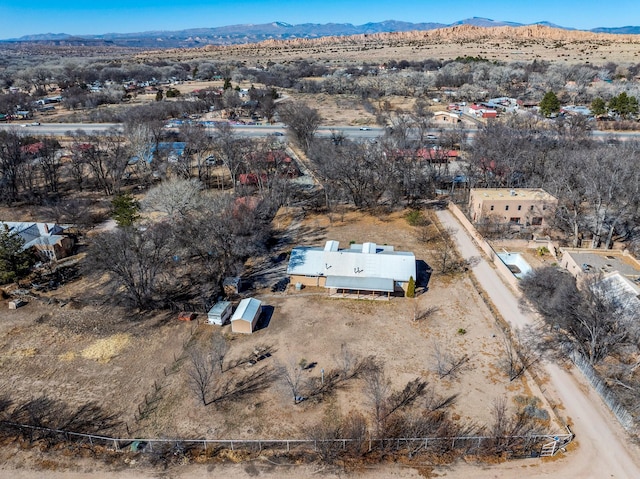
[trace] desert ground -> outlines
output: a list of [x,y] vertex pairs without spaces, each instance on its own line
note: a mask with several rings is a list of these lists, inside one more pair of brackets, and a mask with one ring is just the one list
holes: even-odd
[[177,50],[158,52],[146,52],[140,56],[146,58],[159,56],[187,61],[191,58],[208,58],[212,60],[236,60],[252,66],[275,62],[295,61],[312,58],[332,64],[364,63],[382,64],[391,60],[420,60],[429,59],[450,60],[460,57],[480,57],[490,60],[513,62],[547,61],[551,62],[604,64],[611,61],[637,63],[640,59],[640,38],[636,35],[611,35],[577,31],[573,32],[541,26],[533,26],[516,28],[506,27],[487,29],[465,25],[446,29],[423,32],[410,32],[323,38],[315,40],[272,41],[256,44],[222,47],[209,46],[201,49]]
[[[549,414],[548,432],[563,432],[537,384],[527,375],[511,383],[500,365],[503,357],[503,333],[466,273],[447,275],[432,274],[427,285],[423,284],[416,299],[392,298],[389,302],[329,298],[324,290],[312,288],[271,293],[271,286],[285,274],[286,262],[277,258],[297,244],[322,245],[326,239],[340,240],[342,246],[367,240],[414,252],[417,259],[433,264],[433,244],[421,242],[415,228],[408,224],[402,212],[372,216],[347,210],[331,216],[302,215],[295,209],[283,209],[274,219],[274,227],[281,232],[277,250],[246,265],[256,288],[250,292],[273,310],[267,323],[251,336],[232,334],[229,326],[221,327],[205,324],[203,313],[195,323],[178,322],[174,313],[128,317],[106,296],[84,294],[88,291],[99,293],[103,285],[83,278],[30,298],[27,306],[11,312],[4,305],[0,323],[0,359],[4,373],[4,388],[12,397],[29,398],[44,395],[74,404],[93,401],[119,416],[127,425],[119,432],[126,437],[283,438],[305,438],[305,430],[330,410],[345,414],[355,410],[367,415],[370,407],[359,379],[351,380],[328,399],[293,404],[291,395],[277,378],[262,391],[235,401],[203,406],[188,384],[189,352],[194,348],[207,346],[214,335],[223,335],[230,343],[229,364],[250,356],[254,350],[270,350],[272,354],[258,365],[270,368],[302,360],[315,366],[304,371],[309,378],[333,367],[344,343],[358,356],[374,355],[383,362],[394,389],[415,378],[424,378],[440,397],[457,396],[452,413],[458,420],[482,426],[491,422],[491,407],[496,398],[507,398],[510,406],[532,401]],[[457,375],[440,379],[433,368],[435,343],[446,350],[467,355],[469,360]],[[43,455],[35,466],[53,471],[69,468],[68,458]],[[414,321],[415,312],[431,307],[433,312],[426,319]],[[17,455],[6,467],[23,463]],[[240,373],[248,369],[245,365],[235,368]],[[88,472],[98,465],[93,464],[82,471]]]

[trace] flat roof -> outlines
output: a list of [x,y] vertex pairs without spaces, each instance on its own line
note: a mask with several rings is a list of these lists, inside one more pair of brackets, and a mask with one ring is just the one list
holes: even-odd
[[218,316],[224,313],[227,308],[231,305],[231,301],[221,301],[217,303],[208,311],[208,315]]
[[494,200],[509,200],[509,201],[521,199],[529,200],[546,201],[556,201],[555,197],[541,188],[471,188],[471,195],[478,198]]
[[389,278],[362,278],[339,276],[330,276],[326,278],[325,288],[331,288],[346,289],[364,291],[393,292],[394,290],[394,280]]
[[[597,272],[608,273],[617,271],[624,276],[634,279],[640,276],[640,263],[631,256],[622,253],[618,251],[609,250],[600,252],[591,250],[585,252],[573,249],[562,249],[563,254],[568,254],[579,266],[583,266],[583,271],[597,273]],[[584,265],[587,265],[591,268],[585,268]]]

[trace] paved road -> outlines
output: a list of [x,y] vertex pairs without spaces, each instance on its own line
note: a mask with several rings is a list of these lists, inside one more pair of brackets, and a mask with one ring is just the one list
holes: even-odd
[[[545,362],[542,366],[548,375],[548,380],[543,386],[551,396],[563,405],[562,414],[571,422],[578,446],[576,451],[570,453],[566,459],[558,462],[543,464],[537,470],[517,473],[520,479],[528,478],[549,477],[551,472],[555,477],[636,479],[640,477],[640,452],[637,447],[628,443],[626,433],[598,396],[587,384],[582,375],[575,367],[565,368],[552,363]],[[444,227],[451,227],[455,232],[454,236],[460,252],[465,259],[481,257],[472,271],[502,316],[515,328],[521,328],[534,323],[534,318],[530,314],[522,312],[518,306],[518,299],[512,290],[503,283],[497,273],[481,255],[480,250],[456,219],[448,210],[438,211],[438,217]],[[471,476],[479,478],[490,477],[513,477],[505,475],[496,476],[494,470],[484,475],[472,472]],[[503,465],[505,472],[511,468]],[[456,474],[448,477],[463,477]]]
[[[102,134],[112,128],[122,129],[122,124],[116,123],[44,123],[37,125],[27,123],[0,124],[0,129],[11,129],[31,134],[44,135],[63,136],[70,132],[80,129],[93,134]],[[364,140],[373,140],[385,134],[385,128],[377,127],[357,127],[345,125],[326,127],[320,127],[317,133],[318,137],[330,137],[335,134],[341,134],[351,139]],[[248,137],[264,137],[270,135],[280,135],[284,141],[287,129],[282,123],[273,125],[233,125],[238,135]],[[640,132],[615,132],[593,131],[592,136],[603,141],[612,139],[616,139],[621,141],[640,140]],[[467,134],[468,142],[472,141],[479,129],[473,128],[467,128],[463,130]],[[433,128],[427,131],[437,137],[447,128]],[[212,131],[214,127],[206,126],[207,130]]]

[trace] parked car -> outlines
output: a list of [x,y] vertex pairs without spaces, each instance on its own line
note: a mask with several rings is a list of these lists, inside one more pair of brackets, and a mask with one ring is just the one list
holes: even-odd
[[360,127],[359,129],[362,131],[369,131],[372,129],[369,127]]

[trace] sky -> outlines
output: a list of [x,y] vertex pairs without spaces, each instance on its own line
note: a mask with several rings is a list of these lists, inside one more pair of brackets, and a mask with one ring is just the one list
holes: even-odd
[[0,39],[17,38],[24,35],[44,33],[64,33],[76,35],[114,33],[130,33],[157,30],[177,30],[252,23],[257,24],[279,21],[292,24],[309,23],[346,23],[359,24],[389,20],[419,22],[435,22],[447,24],[472,17],[481,17],[523,23],[547,21],[563,26],[584,29],[640,25],[640,5],[637,0],[617,0],[612,3],[599,0],[404,0],[400,1],[378,0],[146,0],[0,0]]

